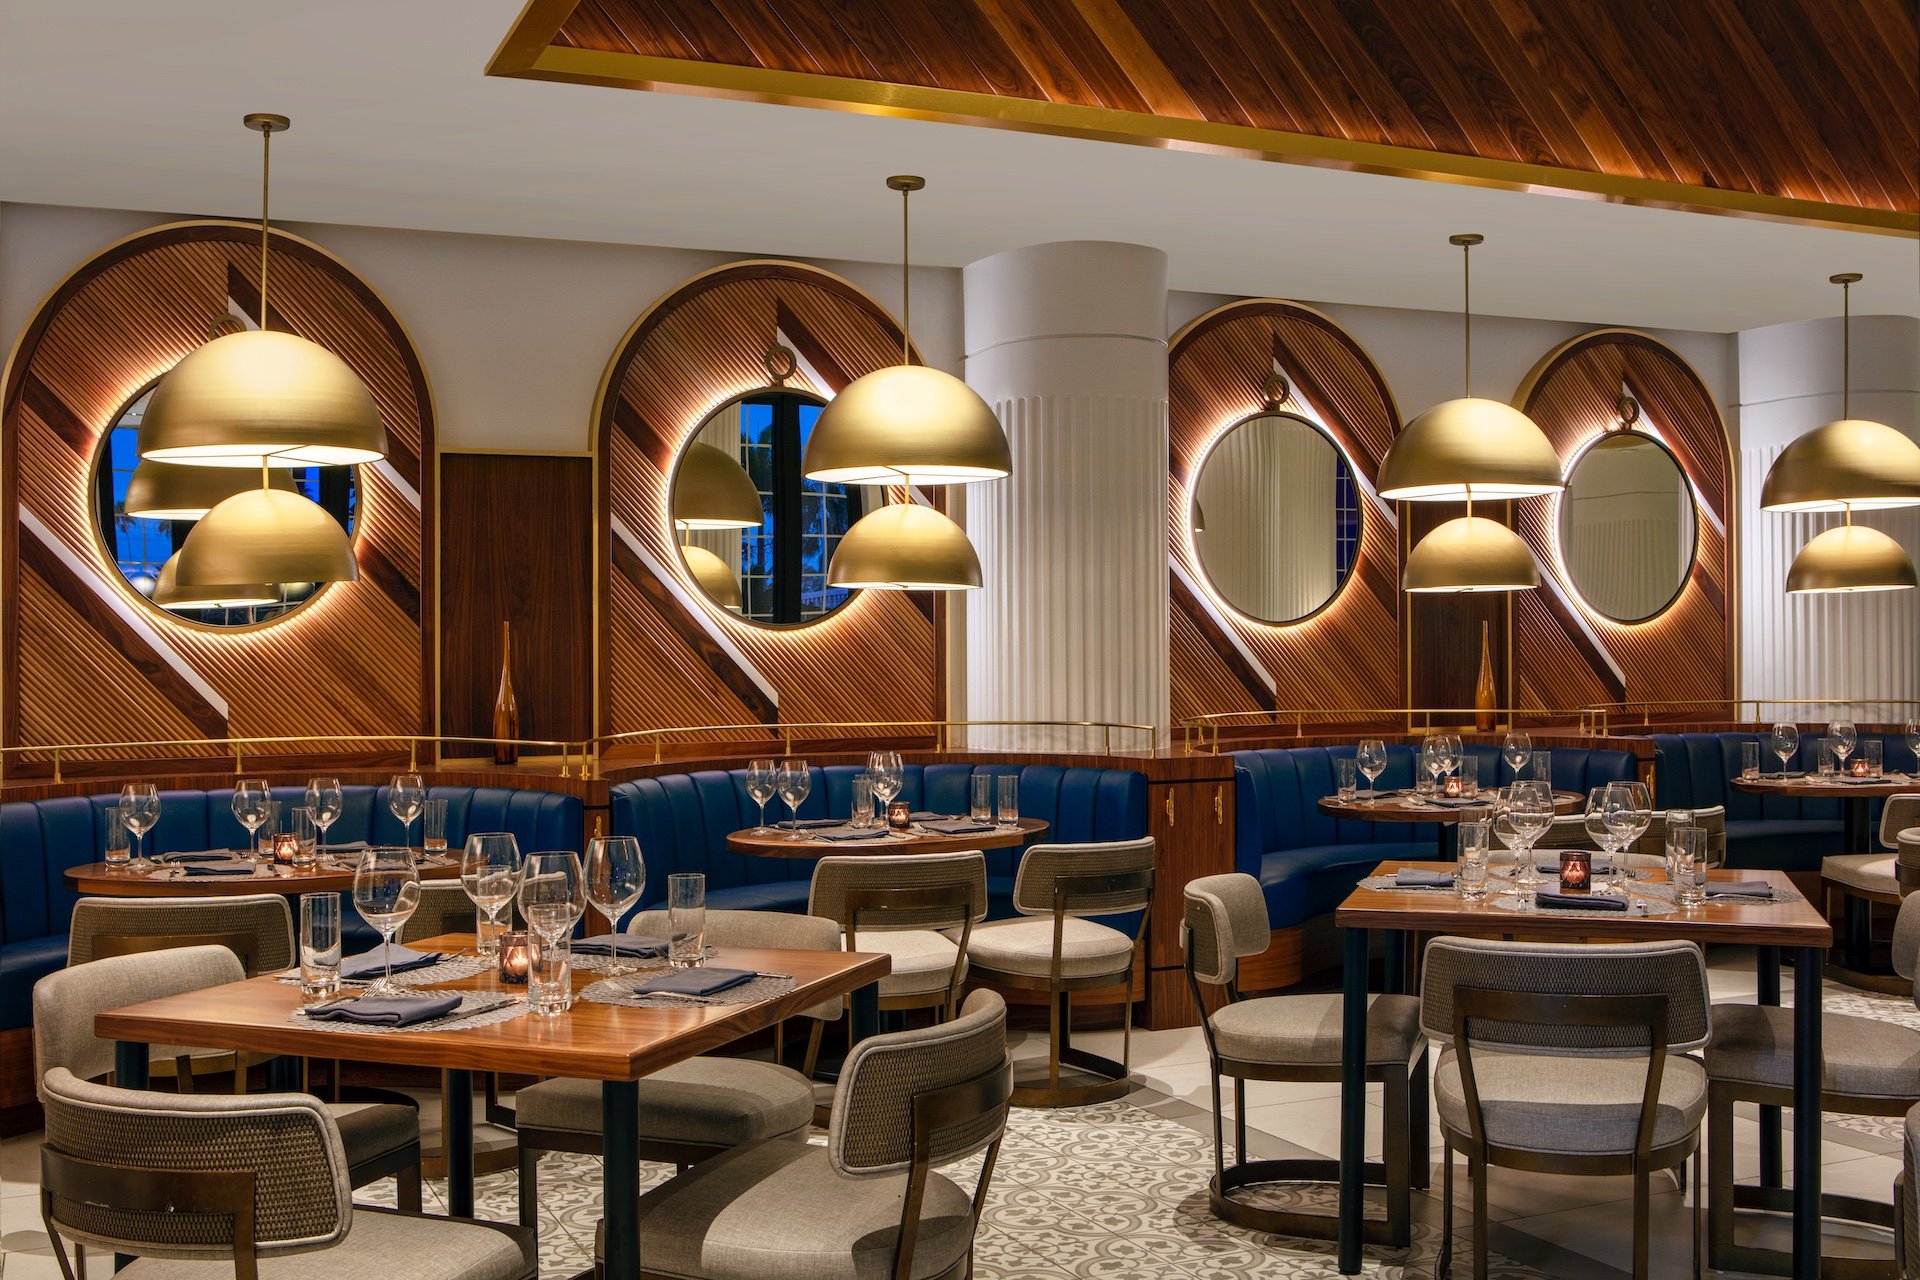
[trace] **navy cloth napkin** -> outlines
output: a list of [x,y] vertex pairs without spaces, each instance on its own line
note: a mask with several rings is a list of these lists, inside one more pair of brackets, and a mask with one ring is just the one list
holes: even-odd
[[387,971],[385,961],[389,949],[392,957],[392,973],[399,974],[429,967],[441,961],[440,953],[420,953],[394,943],[390,948],[376,947],[367,952],[345,958],[341,963],[340,975],[343,979],[358,980],[379,977]]
[[153,861],[166,864],[206,863],[221,863],[233,861],[236,856],[232,850],[185,851],[154,855]]
[[1565,894],[1542,891],[1536,891],[1536,903],[1540,908],[1612,911],[1625,911],[1628,904],[1624,898],[1605,895],[1583,894]]
[[1456,796],[1434,795],[1426,797],[1431,803],[1448,808],[1472,808],[1488,806],[1490,799],[1477,796]]
[[1394,873],[1395,884],[1399,887],[1432,887],[1437,888],[1452,887],[1454,883],[1453,874],[1423,869],[1401,868]]
[[221,865],[208,865],[192,864],[180,868],[183,874],[188,876],[227,877],[250,877],[256,873],[254,865],[228,862]]
[[[623,957],[644,957],[665,955],[666,943],[662,939],[640,935],[621,934],[618,938],[619,954]],[[570,946],[573,954],[591,956],[612,956],[614,934],[604,934],[588,938],[575,939]]]
[[1768,881],[1758,880],[1749,881],[1710,883],[1706,886],[1706,895],[1710,897],[1725,895],[1731,895],[1770,898],[1774,896],[1774,888]]
[[841,825],[835,827],[815,829],[810,834],[810,838],[836,842],[845,841],[874,840],[884,838],[887,832],[885,827],[857,828]]
[[993,825],[968,819],[938,820],[922,821],[922,826],[929,830],[944,834],[955,835],[988,832],[995,829]]
[[353,1000],[309,1011],[306,1016],[314,1020],[337,1021],[357,1024],[405,1027],[431,1021],[451,1014],[460,1007],[463,997],[456,993],[441,995],[409,995],[393,997],[362,996]]
[[833,827],[842,825],[843,819],[827,818],[809,818],[811,819],[782,820],[776,823],[779,828],[789,830],[795,829],[806,830],[812,830]]
[[915,822],[924,823],[934,821],[960,819],[964,815],[943,813],[932,811],[912,811],[909,818]]
[[638,983],[633,989],[634,995],[669,994],[708,996],[743,985],[754,980],[758,975],[754,972],[712,967],[697,967],[673,971]]
[[1833,780],[1846,785],[1869,785],[1878,784],[1888,780],[1884,778],[1869,776],[1857,776],[1850,774],[1834,774]]

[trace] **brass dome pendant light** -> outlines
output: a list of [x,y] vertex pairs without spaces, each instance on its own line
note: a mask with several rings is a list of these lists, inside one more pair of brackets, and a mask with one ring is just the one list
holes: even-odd
[[1412,593],[1513,591],[1537,588],[1539,583],[1537,567],[1530,549],[1514,531],[1495,521],[1469,515],[1445,522],[1428,533],[1409,553],[1403,572],[1403,590]]
[[285,116],[257,113],[244,117],[245,126],[263,134],[260,311],[260,327],[215,338],[186,356],[157,384],[138,431],[140,457],[194,466],[227,467],[345,465],[374,461],[386,456],[387,440],[375,401],[352,369],[335,354],[301,336],[268,330],[270,145],[272,135],[290,127]]
[[898,174],[887,179],[887,187],[902,193],[903,235],[902,268],[902,363],[859,377],[839,392],[821,411],[806,448],[802,471],[809,480],[844,484],[900,481],[910,484],[954,484],[1005,477],[1011,470],[1010,449],[1000,422],[984,400],[961,380],[934,368],[912,364],[910,331],[909,232],[908,203],[911,193],[925,187],[924,177]]
[[679,548],[686,566],[693,579],[711,599],[724,608],[737,613],[743,610],[743,594],[739,577],[717,554],[695,544],[683,543]]
[[[193,466],[145,459],[137,464],[129,482],[123,509],[127,516],[159,520],[198,521],[221,501],[253,486],[253,477],[236,469]],[[271,488],[292,492],[295,488],[293,478],[284,471],[270,475]]]
[[895,590],[969,590],[983,585],[979,559],[962,529],[939,511],[909,501],[884,507],[862,518],[841,537],[829,567],[827,582],[832,587]]
[[673,498],[672,523],[684,529],[723,529],[760,528],[765,517],[761,496],[753,481],[736,458],[716,446],[702,442],[692,443],[683,455],[671,487]]
[[1851,510],[1847,512],[1847,524],[1826,530],[1809,541],[1795,557],[1786,579],[1786,591],[1791,594],[1851,593],[1914,589],[1920,584],[1913,562],[1894,539],[1879,530],[1851,524]]
[[279,587],[269,584],[209,584],[193,587],[183,587],[178,580],[178,569],[181,553],[176,551],[162,566],[150,599],[157,605],[173,610],[226,609],[279,603],[282,598]]
[[201,592],[213,589],[209,584],[355,581],[359,576],[354,552],[346,531],[325,509],[301,495],[267,487],[267,468],[262,464],[262,487],[238,494],[218,504],[191,530],[177,555],[177,582],[182,589]]

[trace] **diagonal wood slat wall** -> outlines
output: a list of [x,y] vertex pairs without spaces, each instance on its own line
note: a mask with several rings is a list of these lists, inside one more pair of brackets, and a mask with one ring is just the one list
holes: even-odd
[[1277,361],[1293,381],[1293,397],[1279,407],[1324,421],[1353,465],[1363,492],[1360,548],[1353,572],[1330,604],[1306,620],[1281,626],[1259,622],[1218,604],[1230,633],[1255,656],[1272,689],[1250,678],[1238,650],[1175,575],[1171,635],[1171,707],[1173,719],[1199,714],[1278,707],[1393,707],[1402,703],[1397,548],[1393,526],[1367,495],[1399,421],[1390,391],[1364,350],[1334,322],[1309,308],[1284,301],[1258,299],[1234,303],[1199,318],[1174,337],[1169,356],[1170,556],[1205,591],[1211,591],[1190,543],[1188,511],[1195,464],[1213,440],[1233,424],[1263,410],[1262,380]]
[[[110,247],[76,270],[41,308],[14,351],[4,392],[4,555],[0,555],[3,599],[13,603],[4,631],[5,744],[221,736],[432,731],[433,570],[426,533],[433,519],[433,412],[419,360],[401,325],[376,295],[343,264],[307,241],[275,233],[272,300],[275,319],[339,355],[367,383],[394,446],[393,472],[422,499],[422,512],[378,466],[360,467],[356,548],[362,580],[330,587],[282,621],[244,630],[209,628],[181,621],[138,599],[100,549],[89,483],[100,436],[133,397],[206,339],[209,321],[228,309],[232,281],[245,282],[243,306],[258,311],[258,228],[241,223],[195,222],[156,228]],[[184,665],[228,704],[224,719],[167,664],[167,655]],[[156,652],[109,602],[118,600],[160,636],[167,654]],[[22,522],[35,521],[87,572],[77,573]]]
[[[602,595],[599,730],[604,733],[698,724],[936,719],[943,714],[943,608],[905,592],[863,591],[834,613],[805,627],[768,627],[747,622],[707,604],[680,565],[668,509],[670,475],[680,449],[716,405],[770,383],[763,360],[780,331],[828,385],[811,385],[804,368],[786,384],[831,398],[847,380],[899,361],[901,333],[893,319],[858,288],[831,274],[796,262],[740,262],[694,278],[656,302],[636,323],[614,355],[596,413],[601,472],[600,547],[607,587]],[[642,559],[613,535],[609,514],[698,601],[698,618],[679,605]],[[777,708],[711,637],[723,633],[777,694]]]
[[[1573,615],[1547,590],[1514,593],[1514,683],[1520,703],[1559,708],[1622,701],[1730,698],[1734,687],[1733,652],[1732,467],[1726,433],[1712,395],[1686,361],[1653,337],[1611,328],[1581,335],[1544,356],[1523,382],[1514,402],[1541,427],[1566,464],[1588,442],[1618,423],[1618,402],[1623,386],[1639,401],[1643,417],[1680,460],[1702,509],[1695,522],[1697,542],[1692,574],[1667,610],[1641,623],[1618,623],[1585,607],[1564,577],[1565,592],[1596,639],[1590,640]],[[1544,497],[1516,502],[1516,528],[1534,550],[1545,572],[1560,573],[1557,549],[1558,498]],[[1602,654],[1621,670],[1617,680]]]

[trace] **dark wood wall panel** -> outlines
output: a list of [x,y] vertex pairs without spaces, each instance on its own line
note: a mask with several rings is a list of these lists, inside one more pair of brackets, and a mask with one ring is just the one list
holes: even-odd
[[[742,262],[693,278],[649,307],[616,351],[598,409],[602,596],[599,730],[614,733],[670,726],[936,719],[944,713],[943,606],[921,594],[863,591],[830,616],[802,628],[756,626],[707,603],[682,569],[668,511],[668,482],[677,453],[716,405],[769,383],[762,359],[781,333],[806,362],[788,384],[829,398],[851,379],[899,360],[901,333],[893,318],[857,288],[830,273],[787,261]],[[695,604],[684,604],[661,576],[664,570]],[[808,367],[824,385],[809,383]]]
[[[1515,705],[1510,677],[1509,646],[1513,596],[1535,594],[1521,593],[1421,593],[1404,595],[1406,625],[1404,635],[1410,706],[1461,711],[1475,706],[1485,623],[1485,646],[1492,665],[1497,701],[1503,706]],[[1403,526],[1402,556],[1438,525],[1466,514],[1465,503],[1407,502],[1398,506]],[[1510,503],[1476,503],[1473,514],[1512,525]]]
[[576,742],[591,734],[592,466],[591,458],[447,454],[442,459],[446,504],[440,545],[443,587],[442,672],[443,724],[446,734],[489,737],[500,672],[500,622],[510,622],[513,633],[513,675],[521,737]]
[[[1553,708],[1605,702],[1731,698],[1733,691],[1733,539],[1735,523],[1729,443],[1712,395],[1685,360],[1652,337],[1611,328],[1580,336],[1543,357],[1524,382],[1514,402],[1542,428],[1566,464],[1590,441],[1618,423],[1618,402],[1623,389],[1640,402],[1642,418],[1679,459],[1703,511],[1696,517],[1696,555],[1689,580],[1668,609],[1641,623],[1618,623],[1583,606],[1569,583],[1564,598],[1548,591],[1516,593],[1514,645],[1516,691],[1522,699]],[[1516,526],[1549,573],[1557,573],[1557,498],[1545,497],[1516,502]]]
[[[1259,299],[1231,304],[1198,319],[1174,336],[1169,363],[1170,474],[1170,557],[1202,593],[1212,594],[1190,544],[1188,510],[1196,463],[1218,435],[1243,418],[1263,410],[1262,379],[1277,364],[1293,382],[1292,397],[1280,406],[1324,423],[1355,467],[1363,508],[1360,546],[1353,571],[1330,605],[1304,621],[1279,626],[1255,621],[1216,601],[1217,620],[1176,572],[1172,581],[1170,693],[1173,720],[1198,714],[1283,708],[1392,707],[1402,699],[1397,547],[1391,515],[1370,497],[1378,465],[1395,433],[1399,416],[1387,386],[1366,354],[1345,331],[1320,313],[1290,302]],[[1235,638],[1254,655],[1257,670],[1239,651]]]
[[77,268],[34,317],[15,350],[0,407],[0,447],[4,447],[4,635],[6,744],[220,736],[432,731],[433,566],[425,533],[433,524],[433,411],[418,358],[398,319],[350,269],[311,243],[275,233],[273,327],[290,329],[341,355],[372,391],[393,447],[389,466],[360,467],[356,551],[362,579],[330,587],[282,621],[247,630],[215,630],[183,622],[138,599],[100,549],[88,483],[99,439],[131,397],[206,340],[209,322],[233,305],[258,313],[258,227],[240,223],[194,222],[158,228],[113,245]]

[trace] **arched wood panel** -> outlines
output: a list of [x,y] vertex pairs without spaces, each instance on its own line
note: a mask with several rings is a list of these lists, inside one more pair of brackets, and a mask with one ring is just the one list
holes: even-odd
[[[1170,353],[1169,380],[1172,597],[1170,650],[1172,719],[1206,713],[1279,707],[1394,707],[1402,702],[1397,548],[1393,509],[1372,495],[1378,464],[1393,439],[1399,415],[1384,379],[1355,340],[1326,316],[1296,303],[1258,298],[1231,304],[1195,320],[1174,337]],[[1328,430],[1352,466],[1362,505],[1361,541],[1352,574],[1329,604],[1303,621],[1275,626],[1240,615],[1215,597],[1194,555],[1188,511],[1195,467],[1215,438],[1238,421],[1266,408],[1261,381],[1277,367],[1292,383],[1291,397],[1277,406],[1315,420]]]
[[[259,321],[259,233],[257,225],[209,221],[167,225],[117,242],[78,268],[42,305],[14,350],[3,385],[4,553],[4,735],[7,745],[205,737],[433,732],[432,637],[436,626],[432,563],[434,420],[424,369],[398,318],[349,268],[320,248],[294,236],[274,233],[271,327],[301,334],[342,357],[372,391],[390,440],[388,461],[360,467],[355,547],[361,580],[325,587],[311,602],[280,620],[248,629],[216,629],[188,623],[151,606],[132,591],[100,546],[88,484],[99,440],[131,397],[208,339],[209,323],[231,309]],[[169,758],[196,753],[155,748]]]
[[682,568],[670,520],[668,484],[679,449],[717,405],[770,383],[763,360],[779,335],[799,356],[800,369],[785,385],[830,398],[855,377],[899,361],[902,333],[891,317],[861,290],[831,273],[790,261],[747,261],[696,276],[663,297],[642,315],[613,356],[596,411],[603,575],[598,723],[603,734],[679,725],[935,719],[943,713],[942,607],[931,593],[862,592],[829,616],[802,627],[771,628],[749,623],[709,603]]
[[1542,428],[1566,467],[1592,439],[1619,425],[1618,403],[1623,390],[1639,402],[1643,428],[1651,428],[1677,457],[1696,496],[1696,552],[1690,576],[1675,599],[1662,613],[1639,623],[1617,623],[1585,605],[1564,575],[1557,548],[1558,495],[1516,502],[1516,528],[1536,553],[1544,573],[1541,591],[1514,593],[1514,681],[1521,704],[1568,707],[1617,702],[1730,698],[1734,688],[1733,484],[1728,439],[1712,395],[1688,362],[1649,335],[1610,328],[1585,334],[1547,353],[1523,381],[1514,402]]

